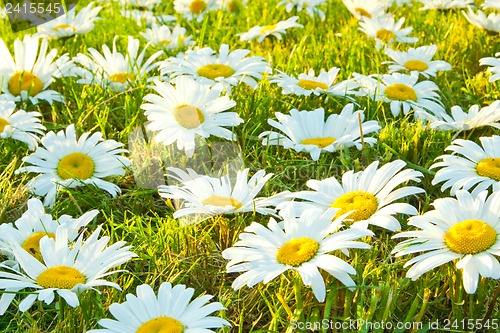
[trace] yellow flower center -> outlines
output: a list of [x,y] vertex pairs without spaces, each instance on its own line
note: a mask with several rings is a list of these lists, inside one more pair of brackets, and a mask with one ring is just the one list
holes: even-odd
[[328,88],[328,85],[324,83],[311,80],[303,79],[302,79],[297,82],[297,84],[298,86],[304,89],[311,90],[313,90],[317,88],[323,89],[323,90]]
[[354,211],[347,217],[355,222],[359,221],[366,220],[372,216],[376,212],[378,208],[378,203],[376,198],[373,194],[360,190],[345,193],[339,197],[332,203],[331,208],[340,208],[335,217],[336,218],[350,211]]
[[67,24],[61,24],[59,25],[58,25],[52,28],[52,30],[57,31],[60,29],[64,30],[70,28],[71,28],[73,32],[77,30],[72,26]]
[[387,86],[385,90],[385,96],[393,100],[405,101],[409,100],[417,102],[417,95],[414,89],[406,84],[405,84],[398,83]]
[[372,15],[367,11],[363,8],[359,7],[356,7],[354,10],[360,14],[360,15],[368,18],[372,18]]
[[184,327],[182,323],[178,320],[170,317],[163,316],[156,318],[152,319],[144,323],[137,329],[136,333],[180,333],[184,332]]
[[235,72],[230,66],[222,64],[209,64],[203,66],[198,69],[197,74],[199,75],[213,80],[214,79],[219,77],[223,77],[226,78],[232,76]]
[[410,60],[406,62],[405,61],[404,67],[411,71],[425,71],[427,68],[428,70],[428,64],[420,60]]
[[396,38],[396,36],[393,32],[386,29],[381,29],[376,32],[376,38],[383,41],[385,43],[389,43]]
[[109,80],[113,82],[117,82],[123,84],[124,84],[128,81],[133,82],[135,81],[135,77],[131,74],[124,72],[120,72],[122,73],[116,73],[110,76],[109,75]]
[[174,111],[174,117],[177,123],[181,126],[187,129],[191,129],[196,128],[201,125],[204,121],[204,116],[200,109],[194,106],[188,105],[182,105],[177,107]]
[[21,72],[16,72],[10,79],[8,84],[8,88],[11,94],[15,96],[19,96],[22,91],[28,91],[30,96],[35,96],[43,90],[43,83],[39,77],[32,73],[27,71],[23,71]]
[[242,207],[242,203],[241,203],[236,199],[229,197],[214,195],[212,195],[202,201],[203,205],[210,205],[223,207],[228,206],[228,205],[233,206],[237,209],[241,208]]
[[39,275],[36,281],[38,285],[45,288],[71,289],[78,284],[84,284],[86,280],[85,276],[81,272],[74,268],[66,266],[56,266],[48,268]]
[[488,249],[496,243],[497,238],[497,234],[495,230],[491,225],[476,219],[472,219],[463,221],[454,225],[446,232],[444,237],[445,243],[452,252],[463,254],[474,254],[482,252]]
[[159,44],[164,46],[168,46],[171,42],[170,40],[161,40],[159,43]]
[[194,14],[199,14],[204,11],[207,7],[207,5],[205,1],[201,0],[193,0],[189,5],[189,10]]
[[336,139],[332,137],[325,137],[321,138],[309,138],[301,141],[301,144],[306,145],[315,145],[319,147],[320,148],[324,148],[336,141]]
[[302,237],[300,238],[295,238],[285,243],[278,251],[277,256],[277,260],[280,264],[293,266],[297,267],[310,260],[315,256],[319,249],[319,244],[316,240],[306,237]]
[[272,24],[274,25],[267,25],[261,28],[260,33],[261,34],[267,34],[267,33],[276,29],[276,24]]
[[234,13],[238,12],[241,5],[241,3],[239,1],[235,0],[234,1],[230,1],[227,5],[227,9],[231,12]]
[[490,178],[496,181],[500,181],[500,158],[486,158],[478,163],[476,167],[477,174],[481,176]]
[[0,132],[1,134],[4,130],[6,126],[10,124],[6,119],[0,117]]
[[84,180],[90,178],[94,174],[95,166],[94,161],[87,155],[83,153],[76,152],[67,155],[62,158],[59,162],[57,168],[57,174],[63,179],[78,178],[76,179]]
[[42,258],[40,250],[40,239],[45,236],[47,236],[50,238],[55,239],[55,234],[51,233],[42,232],[38,232],[33,234],[26,239],[22,245],[22,248],[32,255],[34,257],[41,262],[43,261]]

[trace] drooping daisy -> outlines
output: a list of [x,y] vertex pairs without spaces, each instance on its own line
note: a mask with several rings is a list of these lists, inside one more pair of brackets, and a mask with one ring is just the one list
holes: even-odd
[[486,30],[495,32],[500,33],[500,14],[490,13],[487,17],[484,12],[478,9],[477,15],[469,6],[469,13],[462,12],[468,21],[472,24],[478,27]]
[[149,285],[144,284],[137,287],[136,292],[137,296],[132,294],[126,294],[126,302],[112,304],[108,309],[116,319],[101,319],[98,324],[104,328],[87,331],[87,333],[142,333],[153,332],[178,333],[213,332],[210,328],[220,328],[224,326],[232,326],[225,320],[208,314],[225,309],[221,303],[215,302],[207,304],[213,296],[207,295],[200,296],[191,302],[195,289],[179,285],[172,286],[170,282],[165,282],[160,285],[157,296]]
[[187,50],[183,58],[171,57],[165,60],[160,66],[162,75],[167,75],[171,78],[175,78],[181,76],[188,76],[202,83],[218,86],[230,94],[231,86],[235,86],[242,82],[253,88],[257,88],[257,80],[262,79],[262,73],[269,73],[271,70],[268,64],[263,57],[255,56],[247,57],[251,50],[243,49],[237,49],[230,52],[228,44],[221,44],[218,56],[212,48],[208,47],[192,50]]
[[145,61],[145,55],[148,45],[139,53],[139,49],[140,41],[128,35],[128,45],[126,54],[119,53],[115,44],[118,36],[114,36],[112,52],[107,45],[103,45],[103,54],[99,53],[95,48],[88,48],[89,55],[80,53],[76,56],[75,61],[82,67],[76,67],[74,71],[80,78],[76,83],[87,84],[96,84],[104,88],[108,88],[114,91],[125,91],[141,80],[148,79],[148,75],[151,71],[159,66],[159,62],[154,61],[163,54],[163,51],[157,51]]
[[183,16],[186,20],[190,21],[195,20],[198,22],[202,22],[206,13],[212,10],[216,9],[216,0],[174,0],[174,7],[175,11]]
[[459,139],[455,140],[445,150],[454,152],[454,155],[441,155],[435,159],[441,161],[434,164],[429,168],[434,168],[443,167],[437,171],[431,185],[434,185],[444,182],[441,188],[441,192],[451,187],[450,192],[453,196],[460,189],[469,190],[474,186],[473,195],[492,187],[494,192],[500,191],[500,135],[495,135],[491,137],[480,137],[482,148],[473,141]]
[[340,70],[339,68],[333,67],[327,72],[322,69],[317,77],[315,74],[314,69],[309,69],[307,73],[300,73],[297,78],[290,76],[278,69],[278,73],[280,73],[270,77],[270,83],[277,83],[279,87],[283,88],[282,93],[285,94],[294,94],[300,96],[308,96],[312,94],[318,96],[324,93],[336,96],[356,95],[358,93],[354,90],[359,86],[352,80],[343,81],[335,84],[334,83]]
[[493,75],[489,78],[489,82],[494,82],[500,79],[500,52],[499,52],[495,54],[496,58],[494,57],[488,57],[480,59],[480,65],[485,66],[489,66],[488,71]]
[[390,14],[385,15],[377,16],[373,18],[363,17],[359,23],[360,27],[358,28],[370,37],[375,39],[376,43],[376,48],[379,49],[383,46],[391,45],[393,42],[408,43],[416,43],[419,39],[415,37],[407,37],[412,32],[413,28],[411,27],[402,28],[406,18],[400,18],[396,23],[394,17]]
[[115,196],[121,192],[120,187],[101,178],[112,176],[121,176],[125,174],[125,167],[130,166],[130,161],[125,157],[118,154],[127,152],[127,150],[118,148],[124,145],[113,140],[103,140],[101,132],[92,133],[86,132],[77,140],[74,125],[70,124],[65,131],[60,131],[56,134],[52,131],[48,132],[41,140],[42,147],[38,147],[35,152],[28,156],[23,158],[23,162],[30,164],[17,170],[16,173],[25,172],[39,173],[27,185],[33,194],[45,197],[43,205],[52,206],[59,188],[64,187],[72,188],[91,184],[100,188]]
[[55,101],[64,102],[64,97],[59,93],[53,90],[48,89],[55,79],[72,75],[71,71],[74,65],[67,54],[65,54],[56,59],[57,49],[52,49],[47,54],[48,46],[48,42],[44,38],[39,44],[39,38],[34,36],[25,35],[22,41],[17,38],[14,42],[14,58],[10,53],[3,40],[0,37],[0,78],[1,90],[0,99],[17,102],[29,100],[33,104],[37,104],[39,100],[44,100],[51,104]]
[[277,6],[285,5],[286,12],[290,13],[295,7],[297,12],[305,10],[307,14],[311,17],[319,17],[323,22],[325,19],[325,14],[318,6],[325,5],[326,1],[324,0],[281,0]]
[[415,72],[427,78],[436,76],[438,71],[446,71],[451,70],[451,65],[447,62],[440,60],[431,61],[437,50],[437,45],[431,45],[429,46],[423,46],[416,48],[411,48],[405,52],[388,49],[385,52],[393,61],[384,62],[384,64],[389,64],[389,73],[400,71],[406,71]]
[[460,8],[465,8],[469,6],[474,4],[474,0],[419,0],[424,6],[419,9],[422,10],[430,10],[435,9],[440,10]]
[[16,104],[11,101],[0,101],[0,139],[11,138],[18,140],[27,144],[29,149],[31,150],[35,149],[38,144],[39,140],[38,136],[35,134],[43,135],[45,128],[40,121],[41,114],[35,111],[29,112],[20,109],[15,112]]
[[206,137],[215,136],[234,141],[237,137],[227,127],[237,126],[244,121],[234,112],[225,112],[237,104],[227,96],[221,96],[221,90],[193,80],[187,77],[180,77],[175,80],[175,86],[169,83],[155,81],[153,88],[158,94],[148,94],[142,99],[148,103],[141,104],[141,109],[145,110],[145,114],[150,122],[148,129],[159,132],[155,135],[155,141],[161,142],[165,145],[170,145],[176,142],[178,150],[184,150],[188,157],[192,157],[194,153],[196,136]]
[[500,279],[500,264],[498,260],[500,252],[500,195],[498,191],[487,197],[487,191],[480,192],[476,197],[466,191],[462,190],[456,192],[457,198],[443,198],[437,199],[432,203],[435,209],[420,216],[410,218],[409,224],[418,228],[420,230],[401,232],[392,238],[412,237],[398,244],[393,251],[397,257],[405,255],[419,253],[419,255],[408,261],[404,267],[412,266],[405,275],[415,281],[422,275],[434,268],[454,260],[456,268],[462,270],[463,285],[467,293],[472,294],[476,292],[480,276],[487,278]]
[[495,9],[500,10],[500,3],[496,0],[484,0],[486,1],[482,4],[482,8],[485,9]]
[[[376,138],[366,137],[366,135],[377,131],[381,128],[376,120],[364,122],[364,113],[362,110],[354,111],[354,104],[350,103],[345,106],[340,114],[330,114],[325,123],[325,112],[323,108],[319,108],[312,111],[291,109],[289,116],[276,111],[275,115],[279,122],[269,119],[267,123],[285,134],[281,134],[274,131],[265,131],[259,135],[264,145],[280,145],[287,149],[291,148],[298,152],[305,152],[309,153],[314,161],[318,160],[322,152],[333,152],[348,147],[355,146],[359,151],[362,147],[361,135],[363,135],[365,143],[372,145],[376,142]],[[359,125],[359,119],[363,122]],[[362,129],[360,134],[360,125]]]
[[356,18],[361,19],[364,17],[371,18],[377,17],[383,15],[387,9],[388,5],[382,1],[362,0],[341,0],[347,8]]
[[128,250],[132,247],[126,246],[124,241],[117,242],[107,247],[110,239],[107,235],[100,238],[101,226],[84,241],[82,234],[78,237],[77,241],[70,245],[68,237],[68,229],[60,226],[56,232],[55,239],[45,236],[41,238],[39,243],[42,260],[40,261],[18,245],[13,247],[13,254],[20,267],[19,272],[4,265],[0,265],[11,272],[0,271],[0,288],[4,291],[0,299],[0,315],[4,314],[17,293],[25,289],[30,289],[30,292],[19,305],[19,310],[23,312],[27,311],[37,299],[49,305],[55,300],[55,292],[64,299],[70,307],[75,307],[79,305],[78,295],[87,290],[100,286],[107,286],[122,290],[118,284],[102,279],[113,273],[108,271],[127,262],[136,255]]
[[173,50],[182,47],[191,46],[195,43],[192,40],[192,36],[186,36],[186,29],[178,25],[176,25],[172,30],[169,26],[163,25],[159,26],[157,23],[153,23],[150,28],[145,31],[140,33],[143,37],[151,43],[151,44],[161,46],[168,50]]
[[350,276],[356,274],[355,269],[343,260],[329,253],[336,250],[345,251],[352,248],[369,249],[370,245],[355,240],[367,236],[374,235],[369,230],[352,228],[342,231],[336,232],[340,221],[331,221],[337,213],[337,209],[330,209],[325,212],[315,209],[311,209],[303,212],[300,217],[284,216],[283,229],[272,217],[266,227],[261,224],[254,222],[241,233],[237,242],[230,248],[222,252],[223,257],[229,261],[226,267],[228,273],[239,272],[245,272],[236,278],[232,284],[233,289],[237,290],[246,285],[252,287],[260,282],[266,284],[288,270],[296,270],[300,275],[304,284],[311,287],[316,299],[320,302],[325,301],[326,291],[325,285],[322,275],[317,268],[321,268],[348,287],[354,287],[355,283]]
[[421,173],[411,169],[404,169],[406,162],[398,160],[385,164],[378,169],[379,161],[372,162],[364,171],[355,172],[351,170],[342,175],[342,183],[334,177],[321,180],[311,179],[305,184],[314,191],[301,191],[291,193],[290,197],[307,200],[303,206],[298,203],[297,207],[315,208],[325,210],[329,208],[338,208],[337,216],[354,211],[345,218],[350,220],[354,227],[366,228],[370,225],[375,225],[393,231],[400,230],[401,225],[393,215],[398,214],[416,215],[418,211],[412,205],[405,203],[395,203],[394,201],[408,196],[425,192],[422,188],[411,186],[406,186],[394,189],[400,185],[409,181],[420,182]]
[[439,130],[456,130],[460,132],[462,131],[484,126],[491,126],[500,130],[500,101],[494,101],[491,105],[480,109],[478,105],[474,105],[470,107],[468,112],[464,112],[460,106],[453,106],[451,109],[451,116],[445,113],[441,115],[443,119],[441,120],[435,120],[430,123],[431,128]]
[[101,19],[97,17],[102,7],[98,6],[92,9],[94,2],[90,2],[87,6],[83,8],[76,15],[76,7],[74,7],[66,13],[37,27],[38,35],[43,37],[56,38],[60,38],[72,36],[78,34],[83,34],[91,31],[94,27],[94,22]]
[[277,22],[278,23],[262,26],[256,26],[252,27],[249,31],[242,33],[235,34],[239,36],[241,41],[250,41],[255,38],[257,38],[257,42],[260,43],[268,36],[275,36],[278,40],[282,40],[282,34],[286,34],[286,30],[292,28],[302,28],[303,26],[296,21],[300,18],[298,16],[294,16],[286,20]]

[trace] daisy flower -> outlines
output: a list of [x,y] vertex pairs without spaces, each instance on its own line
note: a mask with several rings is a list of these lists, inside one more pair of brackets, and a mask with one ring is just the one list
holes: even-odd
[[56,38],[60,38],[69,37],[78,34],[83,34],[91,31],[94,27],[94,22],[101,19],[96,17],[102,8],[99,6],[92,8],[95,2],[91,2],[90,4],[82,9],[76,15],[76,7],[74,7],[66,13],[37,27],[38,35],[43,37]]
[[278,40],[282,40],[282,34],[286,34],[286,30],[292,28],[302,28],[303,26],[296,21],[300,18],[298,16],[294,16],[284,21],[280,21],[274,24],[262,26],[256,26],[252,27],[249,31],[242,33],[235,34],[239,36],[241,41],[250,41],[255,38],[257,38],[257,42],[260,43],[268,36],[275,36]]
[[178,150],[184,150],[187,157],[192,157],[194,153],[196,135],[205,138],[214,136],[234,141],[237,137],[227,127],[239,126],[243,121],[236,112],[224,112],[237,104],[227,96],[221,96],[221,89],[197,82],[187,77],[179,77],[175,82],[175,86],[169,83],[155,81],[153,88],[158,94],[148,94],[142,99],[148,103],[141,104],[141,109],[145,110],[145,114],[150,122],[148,129],[158,131],[155,136],[155,141],[160,142],[167,146],[176,142]]
[[482,4],[482,8],[485,9],[495,9],[500,10],[500,3],[496,0],[484,0],[486,1]]
[[171,78],[176,78],[180,76],[188,76],[202,83],[213,85],[226,89],[226,93],[229,94],[231,90],[231,86],[235,86],[242,82],[255,89],[257,86],[257,80],[262,79],[262,73],[270,73],[271,69],[263,57],[254,56],[252,57],[247,57],[251,50],[237,49],[230,53],[228,44],[221,44],[218,56],[215,51],[209,47],[187,51],[183,57],[171,57],[165,60],[160,66],[162,75],[167,75]]
[[195,43],[192,40],[192,36],[186,36],[186,29],[178,25],[177,25],[172,29],[164,24],[160,26],[156,23],[152,23],[151,28],[145,30],[145,32],[141,32],[140,35],[142,36],[152,44],[161,46],[168,50],[173,50],[182,47],[191,46]]
[[101,319],[98,324],[105,328],[87,331],[87,333],[135,333],[158,332],[180,333],[201,332],[214,332],[209,328],[220,328],[224,326],[232,326],[225,320],[208,314],[225,309],[220,302],[208,303],[212,297],[211,295],[203,295],[191,301],[195,289],[179,285],[172,286],[170,282],[165,282],[160,285],[157,296],[149,285],[144,284],[137,287],[136,292],[137,296],[132,294],[126,294],[126,302],[112,304],[108,309],[116,319]]
[[130,8],[140,10],[149,10],[149,11],[153,10],[156,6],[162,2],[161,0],[119,0],[120,5],[124,8]]
[[23,158],[23,162],[30,164],[17,170],[16,173],[29,172],[39,173],[27,184],[33,194],[45,197],[44,205],[53,206],[58,188],[63,187],[72,188],[89,184],[99,187],[114,196],[122,192],[118,186],[102,179],[109,176],[121,176],[125,174],[125,168],[130,165],[128,158],[118,155],[128,150],[118,148],[124,145],[113,140],[103,140],[101,132],[92,133],[86,132],[78,140],[72,123],[63,131],[56,133],[49,131],[41,140],[43,147],[39,147],[30,155]]
[[190,21],[195,20],[198,22],[202,22],[205,14],[212,10],[216,9],[216,0],[174,0],[174,7],[175,11],[183,16],[186,20]]
[[0,139],[12,138],[27,144],[29,149],[31,150],[35,149],[39,141],[37,134],[43,135],[46,128],[42,125],[40,120],[41,114],[35,111],[31,112],[27,112],[20,109],[15,112],[16,104],[11,101],[0,101]]
[[324,93],[336,96],[356,95],[358,93],[354,90],[359,86],[352,80],[344,81],[334,84],[340,69],[336,67],[332,67],[328,72],[322,69],[317,77],[313,69],[309,69],[307,73],[300,73],[297,78],[290,76],[279,70],[278,69],[279,74],[270,77],[270,83],[277,83],[279,87],[283,88],[282,94],[294,94],[298,96],[308,96],[312,94],[318,96]]
[[136,9],[130,10],[122,8],[121,15],[126,18],[134,20],[138,26],[143,26],[150,27],[154,23],[167,24],[175,21],[178,19],[174,16],[170,15],[157,15],[152,12],[148,10],[140,10]]
[[382,1],[364,0],[342,0],[343,3],[347,8],[356,18],[361,19],[364,17],[368,18],[372,18],[380,16],[384,14],[387,9],[388,5]]
[[219,8],[224,10],[228,10],[228,11],[233,13],[237,13],[247,7],[247,0],[217,0],[216,3],[216,8]]
[[435,120],[430,123],[431,128],[439,130],[456,130],[460,132],[462,131],[484,126],[491,126],[500,130],[500,101],[495,101],[489,106],[480,109],[478,105],[474,105],[470,107],[468,112],[464,112],[460,106],[453,106],[451,109],[451,116],[445,113],[441,115],[444,118],[441,120]]
[[[330,114],[325,123],[325,112],[323,108],[319,108],[312,111],[291,109],[289,116],[276,111],[275,115],[279,122],[269,119],[268,124],[284,133],[282,134],[272,131],[265,131],[259,135],[264,145],[280,145],[287,149],[291,148],[298,152],[305,152],[309,153],[314,161],[318,160],[322,152],[333,152],[348,147],[354,146],[360,151],[362,147],[361,133],[364,137],[364,142],[372,146],[376,142],[376,138],[365,137],[366,135],[377,131],[381,128],[376,120],[364,122],[364,114],[362,110],[354,111],[354,104],[350,103],[345,106],[340,114]],[[360,134],[360,125],[362,129]],[[359,118],[362,123],[359,123]]]
[[171,199],[182,200],[182,208],[178,209],[173,215],[174,218],[178,218],[188,215],[197,214],[199,220],[212,216],[223,214],[232,214],[246,212],[257,212],[264,215],[275,214],[275,209],[270,207],[275,205],[283,200],[283,194],[279,194],[268,198],[261,197],[255,198],[273,174],[268,174],[263,170],[259,170],[248,180],[249,169],[239,170],[236,174],[236,180],[232,183],[229,175],[224,175],[218,178],[198,174],[189,168],[186,172],[180,169],[170,167],[166,169],[172,173],[167,176],[179,182],[181,186],[171,185],[166,186],[162,185],[158,187],[159,193],[161,197]]
[[473,295],[476,291],[480,276],[495,279],[500,279],[500,264],[498,260],[500,253],[500,218],[498,212],[500,212],[500,192],[495,192],[487,198],[487,191],[480,192],[476,197],[466,191],[461,190],[456,193],[457,198],[445,198],[437,199],[432,203],[435,209],[420,216],[411,217],[408,224],[419,228],[419,230],[402,232],[392,238],[411,238],[398,244],[393,251],[397,257],[417,253],[421,253],[408,261],[404,267],[412,266],[405,275],[415,281],[422,275],[432,269],[454,260],[456,268],[462,270],[463,285],[466,292]]
[[412,32],[413,28],[411,27],[402,28],[406,18],[400,18],[396,23],[393,16],[389,14],[380,16],[377,16],[373,18],[363,17],[359,23],[360,27],[358,28],[370,37],[375,39],[376,43],[376,48],[379,49],[383,46],[391,45],[393,42],[408,43],[416,43],[419,39],[415,37],[407,37]]
[[473,187],[475,187],[472,193],[476,194],[492,187],[493,192],[500,191],[500,136],[496,135],[490,137],[480,137],[482,148],[473,141],[459,139],[455,140],[445,150],[451,151],[455,153],[454,155],[441,155],[435,159],[441,161],[432,165],[430,169],[441,167],[436,173],[432,181],[432,185],[444,182],[441,188],[441,192],[451,187],[450,193],[454,196],[457,191],[462,189],[469,190]]
[[494,82],[500,79],[500,52],[499,52],[495,54],[496,58],[494,57],[488,57],[480,59],[480,65],[485,66],[490,66],[490,68],[488,68],[488,71],[493,74],[489,79],[489,82]]
[[117,51],[116,42],[118,36],[114,36],[112,52],[107,45],[103,45],[103,54],[99,53],[95,48],[88,48],[89,55],[79,53],[75,59],[78,64],[83,66],[75,68],[75,72],[80,78],[76,83],[87,84],[97,84],[104,88],[109,88],[114,91],[118,92],[127,90],[139,81],[147,77],[149,73],[160,64],[154,61],[163,54],[163,51],[157,51],[145,61],[145,55],[148,45],[139,53],[139,40],[128,35],[128,43],[127,52],[125,55]]
[[500,33],[500,14],[490,13],[487,17],[484,12],[478,9],[477,15],[469,6],[469,13],[462,12],[468,21],[472,24],[478,27],[486,30],[495,32]]
[[372,231],[352,228],[337,232],[338,225],[342,222],[340,218],[331,223],[338,210],[330,209],[325,212],[315,209],[305,210],[298,218],[291,216],[284,216],[283,229],[272,217],[266,227],[261,224],[254,222],[241,233],[237,242],[230,248],[223,251],[222,256],[229,261],[226,267],[228,273],[245,272],[236,278],[232,284],[233,289],[238,290],[245,285],[252,287],[261,281],[266,284],[286,271],[291,270],[298,272],[304,284],[311,287],[316,299],[320,302],[325,301],[326,291],[325,283],[318,268],[323,269],[347,287],[354,287],[355,283],[350,276],[356,274],[355,269],[345,261],[329,253],[336,250],[346,251],[353,248],[370,249],[370,245],[354,240],[367,236],[373,236]]
[[293,202],[299,209],[315,208],[325,210],[329,208],[338,208],[337,216],[353,211],[346,218],[351,221],[353,227],[366,228],[370,225],[375,225],[391,231],[401,230],[400,222],[392,215],[399,214],[415,215],[419,212],[412,205],[405,203],[394,203],[398,199],[425,192],[422,188],[406,186],[393,190],[398,186],[409,181],[421,182],[419,178],[423,176],[420,172],[410,169],[403,169],[407,163],[397,160],[380,166],[378,161],[373,162],[363,171],[355,172],[351,170],[343,174],[341,183],[334,177],[321,180],[311,179],[305,184],[314,191],[301,191],[292,193],[289,197],[305,200],[307,202]]
[[432,45],[428,46],[423,46],[416,48],[411,48],[405,52],[388,49],[385,50],[386,55],[394,61],[383,62],[383,64],[389,64],[389,73],[400,71],[408,71],[415,72],[427,78],[431,76],[435,78],[437,71],[447,71],[451,70],[451,65],[445,61],[439,60],[431,61],[437,50],[437,45]]
[[107,247],[110,239],[107,235],[100,238],[101,226],[84,242],[82,233],[73,244],[69,245],[68,228],[57,228],[55,239],[45,236],[39,242],[42,261],[38,260],[20,246],[14,246],[13,254],[20,267],[19,272],[6,266],[1,265],[11,272],[0,272],[0,289],[5,290],[0,299],[0,315],[3,315],[18,292],[27,289],[31,291],[19,305],[19,310],[23,312],[27,311],[37,299],[49,305],[55,300],[55,292],[64,299],[70,307],[75,307],[79,305],[78,295],[87,290],[100,286],[109,286],[121,290],[118,284],[102,279],[109,275],[120,271],[107,272],[110,270],[125,263],[137,255],[129,251],[132,246],[124,246],[125,242],[121,241]]
[[317,7],[325,4],[327,0],[281,0],[276,7],[279,7],[285,5],[286,12],[290,13],[295,7],[298,13],[305,10],[308,15],[313,18],[313,17],[318,16],[323,22],[325,19],[325,14],[322,10]]
[[464,8],[474,4],[474,0],[419,0],[424,6],[419,9],[422,10],[437,9],[439,10],[459,8]]
[[59,93],[53,90],[47,88],[58,78],[69,76],[74,65],[67,53],[56,59],[57,49],[52,49],[47,54],[48,46],[48,42],[44,38],[39,44],[39,38],[34,36],[25,35],[22,41],[17,38],[14,42],[14,58],[10,53],[3,40],[0,37],[0,78],[1,90],[0,99],[17,102],[29,100],[32,104],[37,104],[40,100],[44,100],[51,104],[55,101],[64,102],[64,97]]

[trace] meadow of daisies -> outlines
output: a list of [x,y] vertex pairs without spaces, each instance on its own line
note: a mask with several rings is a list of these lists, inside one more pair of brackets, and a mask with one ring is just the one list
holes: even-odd
[[[500,2],[496,0],[253,0],[121,0],[95,2],[83,1],[59,18],[20,32],[12,32],[5,10],[0,12],[0,332],[182,333],[195,332],[499,332],[500,328],[500,78]],[[36,25],[45,18],[36,14],[25,17]]]

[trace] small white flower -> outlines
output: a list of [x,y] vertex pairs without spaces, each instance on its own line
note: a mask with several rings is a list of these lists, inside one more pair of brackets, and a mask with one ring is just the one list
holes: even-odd
[[405,52],[388,49],[385,52],[393,61],[382,62],[385,64],[389,64],[389,74],[398,71],[406,71],[415,72],[427,78],[436,76],[438,71],[446,71],[451,70],[451,65],[445,61],[439,60],[431,61],[437,50],[437,45],[432,45],[428,46],[423,46],[416,48],[411,48]]
[[489,82],[494,82],[498,80],[500,80],[500,52],[499,52],[494,55],[497,57],[488,57],[480,59],[480,65],[485,66],[489,66],[488,71],[493,75],[489,78]]
[[198,22],[202,22],[205,14],[212,10],[214,10],[217,8],[217,4],[216,0],[174,0],[174,7],[175,11],[183,16],[186,20],[190,21],[195,20]]
[[143,26],[150,27],[153,23],[168,24],[176,21],[178,19],[174,16],[168,15],[156,15],[152,12],[147,10],[140,10],[136,9],[130,10],[126,9],[122,9],[121,14],[123,17],[132,19],[136,22],[138,26]]
[[440,10],[460,8],[465,8],[469,6],[474,4],[474,0],[419,0],[424,6],[419,9],[422,10],[436,9]]
[[453,106],[451,109],[451,116],[445,113],[441,114],[442,120],[436,119],[429,124],[431,128],[439,130],[456,130],[460,132],[462,131],[484,126],[489,126],[500,129],[500,101],[494,101],[491,105],[480,109],[478,105],[474,105],[470,107],[468,113],[464,112],[460,106]]
[[500,14],[490,13],[487,17],[484,12],[478,9],[477,15],[469,6],[469,13],[462,12],[468,21],[472,24],[478,27],[486,30],[495,32],[500,33]]
[[15,112],[16,104],[11,101],[0,101],[0,139],[11,138],[18,140],[27,144],[29,149],[31,150],[35,149],[39,141],[40,140],[36,134],[43,135],[46,128],[41,124],[40,120],[41,114],[35,111],[29,112],[20,109]]
[[311,17],[318,16],[323,22],[325,19],[325,14],[322,10],[317,7],[326,4],[326,0],[282,0],[278,3],[277,7],[284,5],[287,12],[290,13],[295,7],[297,12],[301,12],[301,11],[305,10],[307,14]]
[[186,36],[186,29],[178,25],[177,25],[172,29],[164,24],[160,26],[156,23],[152,23],[151,28],[146,29],[146,31],[140,33],[144,38],[154,45],[161,46],[168,50],[173,50],[182,47],[191,46],[195,43],[192,40],[192,36]]
[[284,21],[280,21],[274,24],[263,26],[256,26],[252,27],[249,31],[242,33],[235,34],[239,36],[241,41],[250,41],[255,38],[257,38],[257,42],[260,43],[268,36],[275,36],[278,40],[282,40],[282,34],[286,34],[286,30],[292,28],[302,28],[303,26],[296,21],[300,18],[298,16],[294,16]]
[[497,1],[499,0],[484,0],[486,1],[482,4],[482,8],[485,9],[493,9],[500,10],[500,2]]
[[368,18],[372,18],[380,16],[384,14],[388,7],[388,4],[383,1],[377,0],[378,1],[368,0],[342,0],[343,3],[347,8],[356,18],[361,19],[365,17]]
[[163,1],[161,0],[118,0],[119,4],[124,8],[130,8],[143,11],[146,9],[150,11],[152,10]]
[[413,28],[411,27],[402,28],[406,18],[400,18],[396,23],[394,17],[390,14],[386,14],[372,18],[364,16],[359,23],[359,30],[363,31],[368,36],[375,39],[376,43],[376,48],[379,49],[383,46],[389,45],[395,42],[406,43],[416,43],[419,39],[415,37],[407,37],[412,32]]

